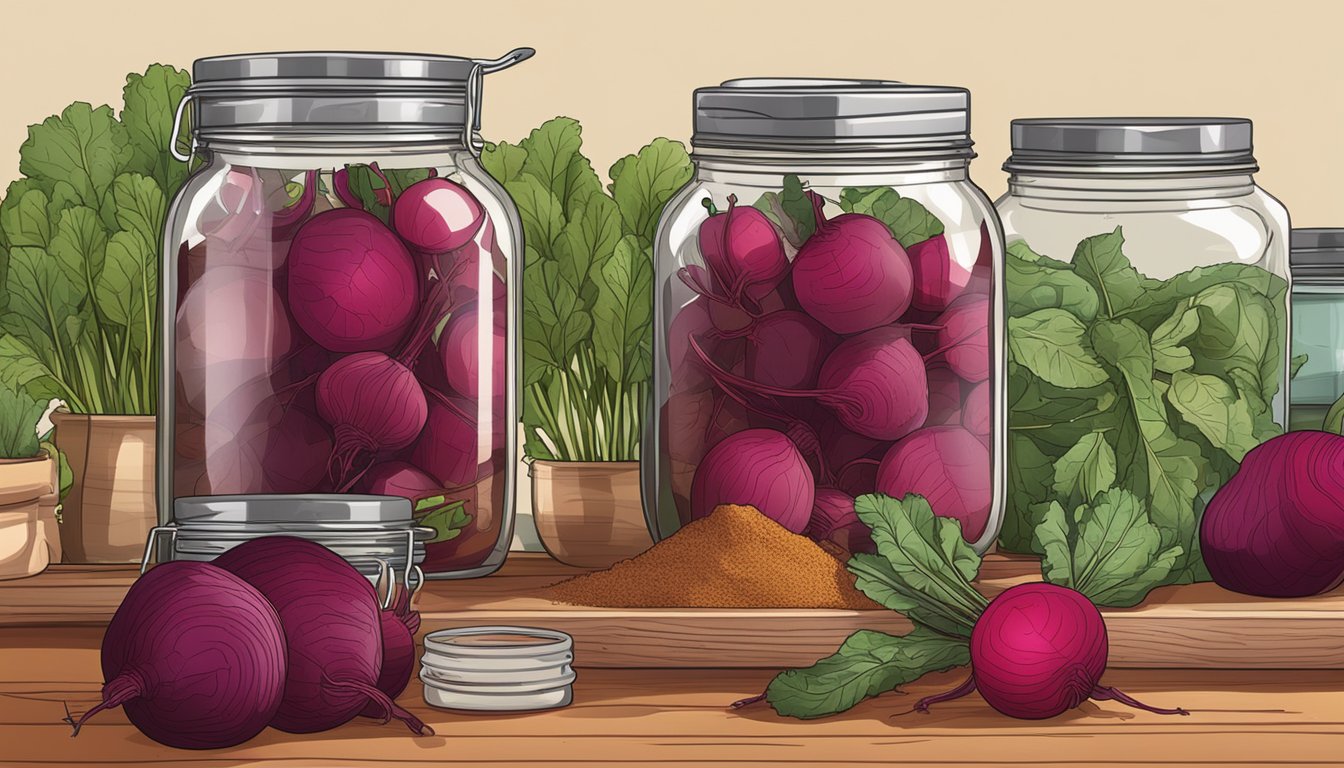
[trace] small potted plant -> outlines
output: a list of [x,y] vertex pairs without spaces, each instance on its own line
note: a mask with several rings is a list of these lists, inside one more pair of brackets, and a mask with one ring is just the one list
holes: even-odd
[[61,533],[67,562],[133,562],[139,559],[148,530],[155,525],[155,418],[158,390],[157,365],[160,334],[158,275],[166,207],[189,170],[172,158],[168,144],[175,107],[189,82],[186,72],[154,64],[143,74],[128,75],[122,112],[78,102],[31,128],[19,152],[22,178],[10,185],[0,206],[0,256],[7,254],[8,268],[0,285],[0,377],[40,399],[59,399],[65,406],[52,415],[56,444],[68,458],[75,482],[65,502]]
[[[45,404],[10,384],[0,384],[0,579],[22,578],[42,572],[50,562],[59,561],[59,535],[55,529],[56,459],[40,444],[37,426],[46,409]],[[55,536],[55,552],[50,543]]]
[[589,161],[581,154],[581,126],[570,118],[555,118],[539,127],[517,145],[502,143],[487,147],[482,164],[504,185],[519,207],[528,254],[522,286],[523,308],[522,417],[532,485],[533,514],[541,544],[557,560],[575,566],[604,567],[643,551],[652,544],[641,506],[638,457],[652,368],[652,241],[658,216],[666,200],[691,178],[691,165],[681,144],[660,138],[611,167],[612,184],[605,191]]

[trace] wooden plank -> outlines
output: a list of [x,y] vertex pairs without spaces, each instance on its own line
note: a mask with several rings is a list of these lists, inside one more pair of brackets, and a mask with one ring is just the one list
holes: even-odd
[[721,766],[906,764],[911,765],[1336,765],[1344,742],[1344,671],[1272,671],[1131,670],[1108,672],[1105,681],[1154,704],[1189,707],[1190,717],[1167,717],[1131,710],[1113,703],[1091,703],[1044,723],[1015,721],[996,715],[977,695],[938,706],[931,715],[901,715],[917,697],[944,690],[960,680],[961,671],[930,676],[909,687],[906,695],[886,695],[835,718],[809,722],[780,718],[764,705],[730,713],[724,704],[759,690],[771,676],[764,670],[581,670],[572,706],[547,712],[488,716],[434,710],[423,703],[416,682],[399,700],[437,730],[435,737],[413,738],[398,726],[359,721],[322,734],[294,735],[269,731],[239,748],[205,751],[177,751],[155,744],[134,730],[121,710],[102,713],[73,740],[63,722],[66,702],[77,713],[97,700],[100,676],[95,628],[44,629],[0,629],[0,762],[9,765],[196,765],[207,766],[502,765]]
[[[515,553],[497,575],[468,581],[431,581],[416,599],[425,630],[486,624],[536,625],[566,631],[576,638],[576,663],[583,668],[774,667],[805,665],[832,651],[849,634],[861,627],[900,634],[911,625],[893,612],[799,609],[600,609],[556,604],[536,596],[548,585],[582,571],[555,563],[544,555]],[[1270,600],[1233,595],[1210,583],[1158,589],[1137,609],[1106,609],[1112,668],[1344,669],[1344,593],[1294,600]],[[105,626],[136,574],[126,567],[56,566],[36,577],[0,583],[0,627]],[[1038,565],[1030,558],[994,555],[986,558],[979,587],[990,596],[1016,583],[1038,578]]]

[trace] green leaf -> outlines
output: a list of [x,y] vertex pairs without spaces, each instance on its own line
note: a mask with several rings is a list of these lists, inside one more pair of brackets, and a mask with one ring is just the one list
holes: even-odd
[[113,185],[113,199],[116,205],[116,220],[121,230],[137,234],[144,242],[152,245],[156,251],[163,238],[163,232],[167,203],[163,192],[154,179],[139,174],[129,173],[118,176]]
[[49,249],[51,256],[60,268],[66,279],[79,286],[80,293],[85,295],[102,269],[107,241],[107,233],[95,211],[80,205],[61,212]]
[[1155,389],[1151,346],[1144,330],[1128,319],[1119,321],[1099,321],[1092,329],[1093,344],[1099,356],[1119,371],[1127,394],[1125,419],[1118,434],[1116,448],[1124,487],[1147,497],[1154,520],[1164,531],[1165,543],[1185,544],[1195,535],[1197,484],[1202,460],[1197,445],[1177,437],[1167,420],[1166,411]]
[[37,425],[46,410],[46,402],[37,400],[26,392],[11,385],[0,385],[0,459],[24,459],[37,456],[40,448],[37,432]]
[[524,239],[529,248],[534,248],[542,259],[554,259],[557,244],[565,228],[566,223],[562,205],[547,185],[535,176],[526,174],[504,186],[517,205],[524,232]]
[[78,312],[87,294],[83,283],[69,281],[56,261],[45,251],[33,248],[18,247],[11,250],[9,259],[10,273],[7,288],[9,299],[9,310],[0,320],[8,330],[25,342],[25,346],[48,366],[59,359],[57,348],[64,336],[63,321]]
[[613,167],[612,196],[620,209],[626,234],[635,235],[643,245],[651,245],[654,238],[656,225],[664,207],[673,194],[690,181],[692,174],[691,163],[683,144],[663,138],[657,138],[634,155],[624,159],[618,174]]
[[[1247,375],[1242,379],[1264,403],[1271,403],[1279,392],[1283,371],[1281,367],[1286,341],[1283,335],[1283,324],[1276,316],[1282,313],[1273,300],[1244,286],[1233,283],[1213,287],[1201,292],[1191,299],[1191,306],[1198,310],[1200,321],[1198,330],[1187,343],[1196,359],[1195,372],[1231,379],[1231,369],[1240,369]],[[1242,391],[1243,398],[1250,393]]]
[[1324,419],[1322,429],[1328,432],[1344,435],[1344,393],[1332,405],[1329,409]]
[[481,156],[482,165],[491,176],[502,185],[515,181],[521,177],[527,157],[527,151],[521,147],[507,142],[497,142],[486,146]]
[[29,247],[44,248],[49,245],[52,235],[51,221],[48,216],[49,200],[45,192],[39,189],[30,189],[22,194],[14,204],[0,205],[0,227],[5,231],[7,243],[11,247]]
[[[427,540],[426,544],[445,542],[457,538],[471,521],[472,516],[465,511],[466,500],[462,499],[449,502],[439,495],[437,504],[427,505],[422,502],[418,503],[416,510],[417,516],[416,525],[433,529],[435,533],[433,537]],[[429,512],[422,512],[427,507]]]
[[1238,263],[1227,263],[1217,265],[1196,267],[1167,280],[1149,286],[1143,297],[1126,315],[1145,328],[1169,315],[1171,307],[1184,300],[1189,299],[1210,288],[1218,286],[1238,286],[1276,302],[1285,296],[1288,284],[1280,277],[1258,266]]
[[68,181],[83,205],[96,211],[106,227],[112,228],[115,224],[109,199],[113,179],[127,166],[132,154],[125,128],[116,120],[110,107],[102,106],[95,109],[85,102],[76,102],[65,109],[59,117],[52,116],[40,124],[29,127],[28,138],[20,148],[20,172],[54,186],[59,181]]
[[1086,238],[1078,244],[1072,259],[1075,272],[1095,289],[1101,301],[1100,312],[1107,317],[1114,317],[1132,307],[1143,295],[1149,284],[1134,268],[1123,252],[1124,240],[1121,227],[1117,227],[1113,232]]
[[881,602],[893,594],[911,603],[912,607],[906,613],[912,619],[945,632],[968,634],[986,603],[970,584],[979,571],[981,559],[963,537],[958,521],[935,516],[927,500],[919,496],[909,495],[899,500],[880,494],[869,494],[856,498],[855,509],[860,520],[871,528],[878,555],[856,555],[849,561],[849,569],[856,575],[858,588]]
[[558,117],[547,121],[533,131],[520,144],[526,154],[522,172],[534,177],[550,190],[560,204],[566,218],[572,221],[589,199],[602,193],[601,184],[588,159],[581,154],[582,143],[581,128],[578,122],[569,117]]
[[816,213],[811,199],[807,194],[801,179],[796,174],[788,174],[783,177],[780,191],[778,195],[778,205],[782,219],[788,222],[789,228],[797,239],[795,245],[801,246],[814,232],[816,227]]
[[1181,546],[1163,547],[1161,531],[1151,521],[1142,500],[1127,490],[1111,489],[1100,494],[1093,504],[1078,506],[1070,522],[1059,503],[1052,503],[1036,533],[1045,555],[1042,566],[1046,581],[1076,589],[1096,605],[1127,607],[1140,603],[1151,589],[1168,582],[1183,553]]
[[1154,330],[1151,338],[1154,368],[1159,371],[1170,374],[1188,370],[1194,366],[1194,359],[1189,349],[1181,345],[1199,329],[1199,312],[1186,302],[1178,305],[1169,318],[1165,320]]
[[46,362],[40,357],[23,341],[11,334],[0,335],[0,386],[22,389],[35,397],[47,400],[58,397],[66,397],[65,392]]
[[1086,435],[1054,463],[1053,491],[1067,507],[1072,508],[1080,504],[1091,503],[1096,496],[1114,485],[1117,475],[1116,457],[1113,449],[1106,439],[1106,434],[1101,431],[1094,431]]
[[376,216],[385,223],[389,222],[391,209],[389,201],[391,194],[390,184],[383,177],[381,170],[365,164],[349,164],[345,166],[347,186],[351,194],[357,199],[364,210]]
[[138,232],[122,231],[114,234],[107,244],[105,264],[97,279],[94,296],[100,312],[111,322],[125,328],[134,340],[131,348],[141,353],[150,352],[146,329],[152,323],[155,304],[152,288],[156,283],[155,269],[157,249],[144,240]]
[[847,212],[868,215],[881,220],[891,231],[894,238],[906,248],[944,233],[944,224],[919,202],[907,197],[903,197],[895,190],[888,187],[872,188],[848,188],[842,191],[840,202],[841,208]]
[[1008,324],[1009,346],[1016,362],[1047,382],[1064,388],[1084,388],[1098,386],[1108,381],[1108,374],[1096,360],[1087,340],[1087,329],[1076,316],[1062,309],[1046,307],[1019,318],[1010,318]]
[[[123,90],[124,104],[120,117],[131,153],[125,169],[153,179],[162,196],[174,195],[188,174],[188,165],[175,159],[171,153],[173,122],[177,107],[190,83],[190,77],[186,71],[154,63],[142,74],[131,73]],[[185,144],[190,130],[190,125],[184,125],[181,139]]]
[[43,438],[40,444],[40,449],[48,455],[56,459],[58,466],[58,477],[57,488],[60,499],[64,499],[73,484],[73,473],[70,467],[65,453],[58,450],[53,442],[49,441],[50,432],[47,437]]
[[1295,355],[1290,358],[1289,379],[1295,379],[1301,369],[1308,361],[1308,355],[1304,353]]
[[642,354],[650,339],[653,301],[652,283],[653,277],[652,255],[641,247],[637,239],[627,235],[617,244],[615,252],[601,268],[597,301],[593,308],[593,346],[598,360],[614,381],[621,385],[647,380],[651,374],[652,362]]
[[1260,442],[1255,438],[1253,418],[1248,401],[1238,397],[1232,386],[1222,379],[1211,375],[1180,372],[1173,375],[1166,398],[1185,420],[1197,428],[1214,446],[1227,452],[1230,457],[1238,462]]
[[[430,178],[430,170],[426,168],[416,168],[396,169],[383,169],[383,173],[391,190],[393,201],[403,193],[409,187],[419,182]],[[291,199],[297,199],[299,194],[294,194]],[[301,185],[299,185],[299,192],[301,195]]]
[[864,699],[890,691],[901,685],[912,682],[929,673],[969,664],[969,650],[966,641],[940,635],[925,628],[918,627],[907,635],[893,636],[870,630],[860,630],[849,636],[835,654],[820,660],[811,667],[787,670],[776,676],[765,691],[767,700],[779,715],[806,719],[823,717],[846,711]]
[[1000,546],[1010,551],[1024,553],[1031,552],[1035,550],[1032,534],[1032,506],[1044,500],[1052,487],[1053,481],[1053,461],[1025,433],[1011,432],[1008,438],[1008,464],[1006,497],[1007,507],[1000,535]]
[[614,202],[606,195],[596,194],[591,197],[578,214],[565,225],[554,250],[554,258],[559,263],[562,276],[589,305],[596,299],[595,270],[610,259],[622,237],[620,214]]
[[1044,308],[1058,308],[1068,311],[1084,323],[1090,323],[1098,314],[1099,300],[1095,290],[1088,282],[1077,275],[1069,264],[1035,254],[1024,241],[1019,240],[1008,246],[1006,262],[1006,305],[1009,316],[1020,317]]
[[523,284],[523,347],[526,367],[537,365],[558,369],[567,367],[578,345],[588,339],[593,329],[591,316],[581,309],[577,293],[562,277],[559,265],[550,261],[544,261],[525,270]]

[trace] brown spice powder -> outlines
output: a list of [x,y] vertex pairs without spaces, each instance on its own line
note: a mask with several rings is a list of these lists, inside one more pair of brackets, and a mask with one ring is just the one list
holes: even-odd
[[690,607],[871,609],[879,607],[855,588],[854,579],[841,562],[803,535],[794,534],[750,506],[721,505],[706,517],[692,522],[643,553],[604,570],[575,577],[550,587],[543,596],[559,602],[585,606],[631,608],[686,608]]

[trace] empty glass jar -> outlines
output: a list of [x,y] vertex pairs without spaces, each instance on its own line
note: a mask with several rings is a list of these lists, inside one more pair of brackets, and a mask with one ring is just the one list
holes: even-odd
[[853,513],[853,498],[876,491],[925,496],[936,514],[959,520],[965,538],[983,551],[998,534],[1001,454],[1000,229],[991,204],[970,178],[969,94],[965,89],[862,80],[750,79],[695,91],[694,179],[666,206],[656,240],[654,405],[642,463],[645,509],[656,537],[666,536],[722,504],[752,505],[785,527],[856,551],[872,547]]
[[159,495],[162,523],[193,497],[302,497],[310,507],[327,494],[339,508],[346,493],[403,496],[416,501],[416,525],[432,528],[422,568],[431,576],[471,576],[491,572],[503,561],[512,533],[516,326],[515,311],[521,248],[518,216],[509,198],[478,163],[481,78],[531,56],[521,48],[496,61],[413,54],[290,53],[216,57],[197,61],[178,119],[191,115],[194,173],[172,205],[166,236],[167,267],[163,275],[165,343],[163,363]]

